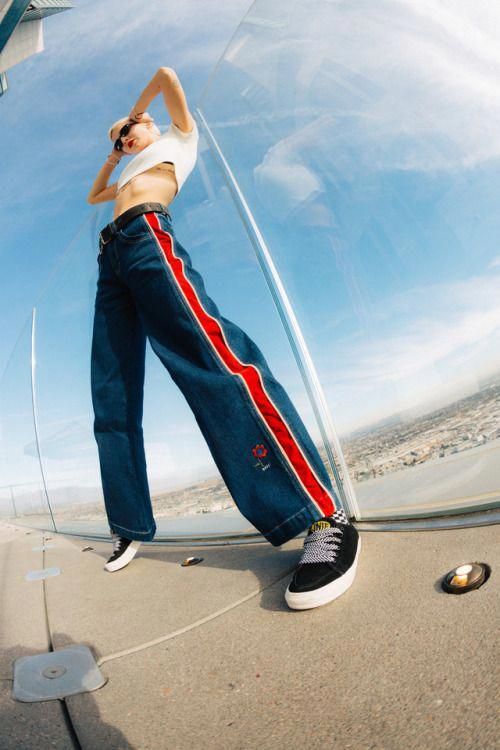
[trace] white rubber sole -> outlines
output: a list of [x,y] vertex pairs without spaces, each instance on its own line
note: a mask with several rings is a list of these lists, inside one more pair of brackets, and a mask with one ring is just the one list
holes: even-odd
[[354,580],[356,572],[358,560],[361,548],[361,539],[359,536],[358,541],[358,546],[355,559],[351,566],[341,577],[322,587],[313,591],[301,592],[290,592],[288,586],[285,595],[285,599],[288,606],[292,609],[299,610],[303,610],[325,605],[337,598],[347,590],[352,584]]
[[134,540],[129,545],[126,550],[120,558],[109,563],[106,563],[104,567],[108,572],[114,572],[124,567],[132,560],[140,546],[142,542]]

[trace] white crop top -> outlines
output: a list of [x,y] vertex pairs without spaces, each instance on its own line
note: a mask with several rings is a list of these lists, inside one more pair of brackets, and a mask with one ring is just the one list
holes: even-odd
[[167,130],[154,142],[135,155],[122,171],[117,182],[117,189],[119,190],[134,177],[159,163],[167,160],[173,162],[175,166],[175,174],[178,187],[176,197],[196,163],[199,135],[196,123],[192,117],[194,125],[191,132],[185,134],[172,121]]

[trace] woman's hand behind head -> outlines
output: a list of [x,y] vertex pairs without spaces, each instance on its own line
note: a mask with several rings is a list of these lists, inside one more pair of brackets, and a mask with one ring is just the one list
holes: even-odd
[[145,123],[151,121],[149,122],[153,122],[153,118],[149,114],[148,112],[137,113],[133,108],[129,114],[129,119],[135,122]]

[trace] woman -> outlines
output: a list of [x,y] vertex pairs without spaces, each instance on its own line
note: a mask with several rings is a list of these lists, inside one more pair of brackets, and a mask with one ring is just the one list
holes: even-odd
[[[148,485],[142,427],[144,370],[146,338],[189,403],[218,468],[241,513],[276,547],[308,528],[305,549],[284,597],[292,609],[306,609],[328,603],[345,591],[354,579],[360,547],[359,536],[340,506],[319,453],[283,387],[275,380],[261,351],[242,329],[221,315],[184,247],[177,241],[168,208],[195,164],[198,139],[197,125],[189,111],[181,85],[173,69],[161,67],[143,91],[128,117],[114,123],[108,134],[115,147],[101,169],[87,198],[92,204],[115,199],[114,218],[100,233],[99,265],[91,357],[91,381],[95,436],[98,448],[105,505],[113,542],[113,553],[104,567],[111,572],[128,565],[142,541],[152,541],[156,531]],[[173,123],[162,136],[145,110],[153,98],[161,92]],[[112,171],[126,154],[133,157],[114,184],[107,186]]]

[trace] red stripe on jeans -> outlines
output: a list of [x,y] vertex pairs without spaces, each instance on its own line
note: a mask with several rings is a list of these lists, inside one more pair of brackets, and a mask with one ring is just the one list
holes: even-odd
[[287,425],[265,390],[259,370],[253,365],[241,362],[228,345],[219,322],[204,310],[193,286],[185,274],[183,260],[175,255],[173,237],[162,228],[155,213],[148,213],[144,215],[162,251],[163,255],[184,298],[210,343],[227,369],[232,373],[241,377],[255,406],[282,450],[297,478],[312,500],[325,516],[333,514],[336,509],[332,498],[321,482],[316,476],[312,467],[305,457]]

